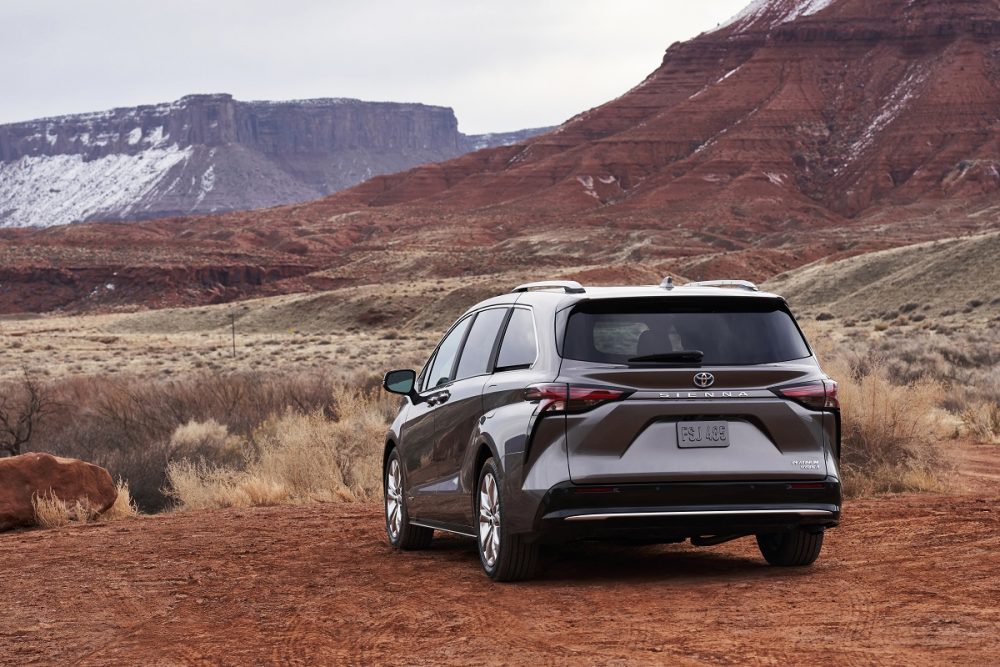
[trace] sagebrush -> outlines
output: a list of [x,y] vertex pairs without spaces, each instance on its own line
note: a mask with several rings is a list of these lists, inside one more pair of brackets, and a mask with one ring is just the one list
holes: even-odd
[[942,437],[941,411],[938,407],[942,386],[932,379],[922,379],[904,384],[893,383],[885,362],[869,358],[863,365],[851,365],[840,359],[825,363],[826,370],[838,381],[842,420],[842,446],[841,469],[845,494],[854,496],[885,492],[916,491],[939,491],[945,488],[948,469],[937,444]]
[[381,494],[381,457],[387,425],[398,401],[375,389],[366,390],[355,387],[339,387],[333,395],[337,416],[333,420],[321,411],[302,412],[290,409],[266,421],[253,431],[245,446],[246,458],[242,466],[222,465],[204,460],[181,459],[167,464],[170,492],[180,507],[188,509],[313,502],[368,500]]

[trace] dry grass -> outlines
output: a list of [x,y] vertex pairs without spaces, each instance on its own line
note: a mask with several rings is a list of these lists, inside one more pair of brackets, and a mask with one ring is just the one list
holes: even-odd
[[139,515],[139,508],[132,498],[128,483],[120,479],[117,484],[118,495],[113,505],[105,512],[98,516],[98,520],[102,522],[111,522],[133,518]]
[[65,526],[74,523],[112,522],[135,517],[139,514],[138,507],[133,503],[127,482],[119,480],[117,487],[118,494],[114,503],[106,512],[99,513],[85,500],[65,501],[52,494],[33,496],[32,503],[37,524],[44,528],[53,528]]
[[962,412],[961,418],[967,432],[971,437],[980,442],[996,443],[1000,442],[1000,403],[989,401],[982,401],[971,405]]
[[97,514],[86,501],[79,500],[73,501],[65,501],[52,494],[40,496],[36,494],[32,499],[36,521],[39,526],[46,528],[54,528],[64,526],[73,522],[80,523],[89,523],[96,519]]
[[932,380],[922,380],[904,385],[895,384],[890,380],[884,362],[868,360],[868,364],[852,366],[842,361],[827,363],[827,370],[838,380],[842,413],[843,435],[842,466],[845,493],[852,496],[869,495],[877,493],[911,491],[940,491],[946,489],[948,468],[938,449],[938,441],[944,436],[939,403],[942,387]]
[[[298,372],[382,372],[389,367],[411,367],[423,361],[443,329],[451,323],[436,311],[434,325],[409,327],[393,319],[370,325],[350,317],[366,315],[362,311],[321,326],[326,313],[317,310],[322,307],[331,313],[342,312],[333,296],[320,295],[307,298],[278,297],[235,305],[153,311],[143,313],[22,318],[0,317],[0,381],[15,379],[23,366],[43,378],[55,379],[85,375],[116,377],[141,376],[152,379],[168,379],[183,375],[210,372],[281,372],[293,367]],[[233,357],[229,314],[234,308],[238,310],[236,352]],[[410,332],[390,342],[384,337],[403,330]],[[369,297],[369,304],[379,302],[378,297]]]
[[376,389],[365,391],[355,388],[340,388],[334,396],[338,417],[334,421],[318,411],[303,413],[290,410],[265,422],[254,431],[248,444],[248,457],[243,467],[227,466],[187,459],[171,462],[168,466],[170,491],[180,508],[190,509],[295,503],[369,500],[381,492],[381,455],[386,427],[396,401]]

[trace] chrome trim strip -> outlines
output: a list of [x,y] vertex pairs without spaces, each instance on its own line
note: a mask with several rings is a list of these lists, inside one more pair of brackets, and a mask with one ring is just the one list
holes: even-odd
[[565,518],[566,521],[592,521],[616,518],[654,517],[685,516],[707,516],[752,515],[793,514],[804,516],[828,516],[834,513],[828,510],[800,508],[790,508],[788,509],[707,510],[685,511],[665,511],[631,512],[584,514],[572,515]]
[[411,520],[408,522],[412,525],[428,528],[433,530],[446,532],[472,538],[479,538],[476,534],[469,532],[465,532],[433,525],[419,521]]

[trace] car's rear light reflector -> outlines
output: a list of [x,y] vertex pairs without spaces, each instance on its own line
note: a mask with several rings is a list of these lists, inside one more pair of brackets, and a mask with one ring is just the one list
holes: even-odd
[[793,400],[806,407],[817,410],[832,409],[839,409],[838,388],[836,381],[827,379],[802,384],[775,388],[774,391],[780,396]]
[[614,487],[577,487],[575,490],[576,493],[583,494],[592,494],[611,493],[615,491]]
[[821,489],[825,488],[825,484],[821,482],[817,482],[813,483],[792,483],[788,486],[792,489]]
[[572,413],[583,412],[604,403],[623,399],[628,396],[630,392],[609,387],[593,387],[555,383],[545,383],[528,386],[523,393],[526,401],[540,403],[539,413]]

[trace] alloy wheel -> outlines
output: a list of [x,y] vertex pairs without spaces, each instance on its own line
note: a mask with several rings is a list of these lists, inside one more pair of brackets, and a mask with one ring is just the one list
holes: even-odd
[[479,494],[479,543],[484,562],[491,568],[495,565],[499,554],[501,523],[499,496],[496,479],[492,473],[488,473],[483,476]]
[[402,526],[402,513],[403,507],[401,470],[398,459],[393,458],[390,462],[387,473],[385,498],[387,525],[390,537],[394,541],[399,537]]

